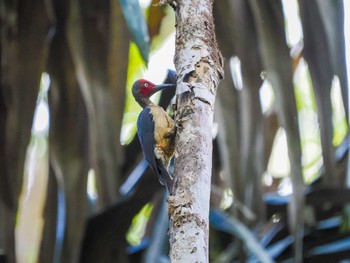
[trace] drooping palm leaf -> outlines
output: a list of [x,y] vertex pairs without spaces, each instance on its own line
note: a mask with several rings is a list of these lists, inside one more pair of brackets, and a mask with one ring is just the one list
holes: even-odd
[[138,0],[120,0],[120,5],[122,9],[123,13],[129,29],[138,48],[144,60],[147,64],[149,56],[150,42],[149,33],[148,35],[147,25],[141,8]]
[[243,224],[236,219],[232,217],[228,217],[220,211],[215,210],[211,210],[210,215],[210,222],[212,227],[220,229],[222,231],[232,234],[236,236],[242,240],[249,251],[251,253],[257,258],[259,262],[267,263],[268,262],[274,262],[271,258],[261,246],[257,241],[251,231]]
[[289,50],[286,43],[282,5],[281,1],[261,1],[251,0],[250,2],[255,18],[255,23],[258,30],[261,57],[267,73],[268,79],[273,86],[276,97],[277,116],[282,127],[286,130],[286,134],[288,146],[288,153],[291,166],[291,178],[293,189],[292,201],[290,205],[290,225],[292,229],[295,240],[295,258],[296,262],[301,262],[302,256],[303,211],[304,206],[303,199],[304,186],[302,174],[301,159],[301,147],[300,142],[299,127],[297,119],[297,113],[293,85],[293,73],[292,62],[289,54]]
[[1,58],[0,88],[1,118],[0,131],[1,154],[0,197],[1,195],[0,210],[1,216],[0,230],[5,238],[2,243],[7,255],[8,262],[15,262],[15,228],[18,204],[22,183],[25,165],[25,159],[30,138],[33,119],[40,83],[41,75],[44,69],[47,52],[48,38],[50,23],[44,1],[5,1],[1,4],[1,42],[0,46]]
[[51,121],[49,138],[50,148],[49,154],[53,172],[57,179],[58,190],[64,199],[65,206],[61,208],[62,201],[58,203],[58,215],[64,213],[66,216],[56,223],[64,223],[64,230],[62,238],[63,248],[61,258],[55,260],[68,261],[78,261],[80,249],[80,244],[83,235],[85,219],[88,213],[87,197],[86,193],[87,185],[87,176],[89,168],[88,159],[88,135],[85,131],[87,130],[87,114],[83,99],[77,82],[73,63],[63,31],[60,27],[53,39],[48,60],[48,72],[51,76],[50,101],[49,99]]
[[340,183],[339,181],[337,172],[335,167],[334,148],[332,143],[333,139],[332,109],[330,93],[334,72],[332,68],[332,58],[331,54],[332,50],[330,46],[329,47],[328,35],[326,28],[328,25],[323,20],[319,6],[322,2],[315,0],[309,1],[299,1],[300,11],[303,28],[304,40],[304,45],[303,54],[309,66],[311,76],[315,93],[320,127],[321,142],[323,155],[323,162],[325,170],[326,171],[324,180],[327,185],[331,184],[336,185]]
[[[96,173],[96,181],[99,198],[98,202],[101,208],[113,202],[117,192],[118,180],[120,180],[120,168],[122,157],[122,150],[120,146],[119,138],[121,123],[122,114],[120,110],[121,99],[125,93],[125,81],[128,62],[128,45],[120,44],[117,54],[112,44],[116,45],[120,41],[129,41],[128,37],[123,29],[123,20],[115,20],[122,17],[120,8],[112,11],[120,13],[114,18],[114,13],[110,15],[108,3],[100,2],[95,6],[95,1],[88,1],[83,3],[79,1],[71,1],[68,23],[68,42],[73,59],[88,114],[89,148],[91,164]],[[118,74],[119,78],[115,79],[114,74]],[[113,21],[119,21],[119,23],[110,24]]]

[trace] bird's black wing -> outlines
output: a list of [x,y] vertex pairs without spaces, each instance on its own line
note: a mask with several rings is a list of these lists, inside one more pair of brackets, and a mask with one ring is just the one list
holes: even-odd
[[141,112],[138,118],[137,127],[137,131],[140,142],[143,152],[145,158],[148,163],[158,176],[159,181],[163,185],[167,185],[168,178],[171,178],[168,173],[161,160],[156,158],[154,152],[155,145],[154,134],[154,124],[150,108],[146,107]]

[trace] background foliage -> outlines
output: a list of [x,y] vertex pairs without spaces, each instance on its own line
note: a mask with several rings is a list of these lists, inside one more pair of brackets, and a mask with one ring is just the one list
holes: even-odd
[[[101,1],[86,0],[18,1],[7,0],[0,3],[1,36],[0,49],[1,68],[0,79],[0,256],[13,262],[41,262],[168,262],[166,194],[143,159],[136,133],[136,120],[140,109],[131,98],[130,87],[137,78],[146,77],[155,82],[176,82],[171,59],[174,42],[174,11],[169,7],[154,6],[157,1],[140,5],[139,0]],[[344,36],[344,6],[341,0],[303,0],[295,1],[222,0],[213,2],[218,41],[225,58],[225,78],[220,85],[216,102],[212,189],[210,248],[211,262],[322,262],[336,262],[350,257],[349,210],[350,193],[348,187],[350,182],[348,121],[349,117],[349,95]],[[163,107],[168,107],[174,91],[169,91],[156,98]]]

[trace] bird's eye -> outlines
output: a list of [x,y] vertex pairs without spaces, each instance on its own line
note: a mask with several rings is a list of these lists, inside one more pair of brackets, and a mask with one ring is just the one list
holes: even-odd
[[150,85],[147,83],[148,82],[144,83],[144,87],[146,87],[146,88]]

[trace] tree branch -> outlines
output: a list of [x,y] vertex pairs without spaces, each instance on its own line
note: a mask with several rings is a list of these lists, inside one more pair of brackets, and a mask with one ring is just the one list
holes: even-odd
[[177,92],[176,119],[177,129],[175,161],[174,187],[171,191],[169,199],[170,234],[170,257],[172,262],[208,262],[208,237],[209,225],[208,221],[212,159],[212,132],[213,114],[216,91],[220,80],[223,76],[223,60],[216,43],[212,13],[212,0],[201,0],[178,0],[176,10],[176,42],[175,65],[177,73]]

